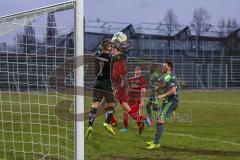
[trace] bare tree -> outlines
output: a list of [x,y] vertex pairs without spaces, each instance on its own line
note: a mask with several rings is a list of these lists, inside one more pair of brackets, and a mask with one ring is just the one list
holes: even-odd
[[224,54],[227,55],[239,55],[240,45],[239,39],[235,32],[238,28],[239,26],[236,20],[237,19],[231,18],[226,19],[228,20],[222,19],[219,22],[219,36],[221,37],[221,41],[222,55]]
[[226,53],[224,54],[228,54],[228,50],[232,50],[233,46],[236,46],[231,44],[236,42],[235,41],[229,40],[225,40],[229,35],[237,29],[239,25],[238,24],[236,20],[237,19],[231,18],[226,19],[228,20],[223,19],[219,20],[218,24],[219,32],[219,37],[221,38],[221,42],[222,56],[225,51]]
[[196,36],[197,40],[197,54],[198,56],[199,48],[199,38],[202,34],[210,29],[211,25],[208,21],[210,20],[210,16],[207,10],[201,7],[202,8],[195,9],[193,13],[193,17],[190,27],[191,25],[191,28],[196,32],[197,38]]
[[226,31],[226,23],[224,19],[222,19],[218,21],[219,36],[220,37],[223,39],[223,38],[227,36]]
[[47,43],[51,43],[52,39],[53,41],[55,36],[56,36],[57,32],[56,26],[55,13],[53,12],[49,13],[48,12],[47,23],[47,30],[46,37]]
[[17,38],[17,42],[18,48],[21,48],[22,49],[24,53],[35,53],[36,49],[36,42],[35,31],[31,23],[24,26],[24,32],[20,34],[18,34],[16,38]]
[[220,19],[222,20],[219,20],[218,25],[219,32],[218,35],[219,33],[219,38],[221,38],[220,43],[221,50],[221,54],[223,57],[224,53],[224,39],[227,35],[226,30],[226,23],[224,19]]
[[231,18],[229,18],[226,22],[226,26],[227,32],[228,34],[234,31],[238,28],[238,24],[236,20],[237,19]]
[[164,17],[163,21],[166,25],[168,37],[168,53],[170,52],[171,38],[173,31],[178,29],[178,25],[179,25],[177,21],[177,16],[172,8],[171,8],[169,9],[168,9],[165,16]]
[[55,12],[50,12],[52,13],[48,13],[47,22],[47,26],[46,30],[47,28],[46,36],[47,52],[48,53],[54,54],[55,53],[56,45],[56,39],[57,31],[56,27]]
[[239,26],[236,20],[237,19],[231,18],[226,19],[228,20],[223,19],[219,20],[218,24],[219,32],[219,36],[224,37],[228,36],[231,32],[235,31]]

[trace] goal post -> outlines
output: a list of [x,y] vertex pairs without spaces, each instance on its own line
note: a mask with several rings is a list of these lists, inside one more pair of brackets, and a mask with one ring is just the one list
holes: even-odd
[[[83,0],[76,0],[76,7],[75,12],[76,20],[75,18],[76,30],[76,41],[75,45],[76,53],[76,66],[80,66],[76,68],[76,87],[79,88],[83,88],[84,84],[84,69],[83,64],[84,64],[83,60],[84,50],[84,26],[83,5]],[[81,91],[77,89],[76,94],[76,101],[75,108],[77,117],[75,119],[75,127],[76,133],[75,135],[76,139],[75,148],[76,154],[75,152],[76,158],[74,159],[79,160],[84,159],[84,119],[83,121],[84,115],[84,90],[82,89]]]
[[0,17],[0,159],[62,159],[75,159],[79,160],[84,158],[84,143],[83,139],[84,131],[84,123],[81,116],[84,111],[84,103],[83,92],[73,92],[83,85],[83,76],[84,70],[82,65],[83,63],[83,27],[83,0],[74,0],[65,2],[5,16]]

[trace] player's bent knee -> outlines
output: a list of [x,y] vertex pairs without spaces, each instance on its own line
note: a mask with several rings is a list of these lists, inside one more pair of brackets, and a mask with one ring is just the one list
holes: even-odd
[[113,115],[113,110],[109,110],[105,112],[105,115],[107,119],[108,115]]
[[157,123],[164,124],[166,122],[164,120],[159,117],[157,119]]
[[106,110],[106,115],[111,113],[112,114],[113,114],[113,110],[108,110],[107,112]]
[[120,104],[125,111],[130,111],[131,109],[128,104],[129,103],[124,102],[120,102]]
[[113,110],[115,106],[115,103],[107,103],[105,104],[104,105],[104,109],[107,110]]
[[100,107],[100,102],[98,101],[96,101],[92,103],[92,108],[96,108],[96,109]]
[[115,107],[115,103],[108,103],[109,106],[113,108]]
[[107,111],[113,111],[114,110],[114,106],[104,106],[104,110]]

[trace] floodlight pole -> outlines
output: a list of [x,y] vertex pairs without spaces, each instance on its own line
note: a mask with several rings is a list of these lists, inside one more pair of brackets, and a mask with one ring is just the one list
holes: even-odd
[[84,46],[84,26],[83,5],[83,0],[75,0],[75,51],[76,55],[75,60],[76,66],[80,66],[75,68],[76,70],[75,78],[76,82],[76,97],[75,108],[76,113],[75,115],[81,116],[83,117],[79,117],[75,116],[75,160],[83,160],[84,158],[84,122],[83,118],[84,108],[84,95],[82,90],[81,92],[78,88],[83,88],[84,84],[84,68],[83,64]]

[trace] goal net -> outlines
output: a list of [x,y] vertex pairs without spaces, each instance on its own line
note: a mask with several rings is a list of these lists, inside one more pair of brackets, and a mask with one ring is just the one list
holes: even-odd
[[36,9],[6,16],[0,17],[0,114],[0,159],[14,159],[18,160],[23,159],[74,159],[75,130],[73,113],[75,112],[75,102],[74,90],[69,91],[69,89],[74,88],[75,78],[73,59],[75,55],[74,43],[75,41],[75,26],[74,21],[75,9],[75,3],[72,1]]

